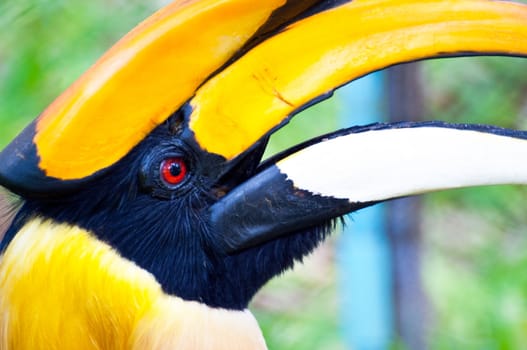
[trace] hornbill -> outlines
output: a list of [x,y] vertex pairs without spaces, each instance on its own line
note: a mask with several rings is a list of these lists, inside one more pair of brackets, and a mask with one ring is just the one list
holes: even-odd
[[291,267],[322,242],[342,215],[386,200],[435,190],[477,185],[527,182],[527,133],[490,126],[435,122],[379,124],[353,127],[315,138],[261,161],[270,135],[287,123],[294,114],[330,95],[334,89],[356,78],[394,64],[433,57],[493,54],[527,56],[527,6],[517,3],[481,0],[432,1],[394,0],[178,0],[158,11],[125,36],[25,129],[0,154],[0,184],[21,198],[22,204],[0,245],[0,349],[261,349],[267,347],[256,322],[247,309],[248,302],[268,280]]

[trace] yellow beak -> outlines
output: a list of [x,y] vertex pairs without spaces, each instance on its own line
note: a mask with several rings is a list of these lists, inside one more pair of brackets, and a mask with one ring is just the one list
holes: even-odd
[[525,5],[496,1],[480,1],[468,0],[444,1],[356,0],[315,14],[291,24],[259,45],[211,79],[199,89],[191,102],[193,112],[190,117],[190,127],[195,133],[198,143],[206,150],[231,159],[245,150],[262,136],[286,121],[288,117],[313,100],[356,78],[395,64],[432,57],[471,54],[490,54],[525,55],[527,48],[527,14]]

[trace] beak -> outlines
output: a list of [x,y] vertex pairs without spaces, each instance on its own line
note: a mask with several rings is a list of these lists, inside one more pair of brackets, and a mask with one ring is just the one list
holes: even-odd
[[395,64],[432,57],[493,54],[525,55],[527,48],[527,9],[525,5],[499,1],[462,0],[458,1],[441,1],[358,0],[337,2],[337,6],[329,8],[334,2],[325,1],[323,5],[311,10],[302,18],[286,26],[248,52],[204,84],[190,102],[193,111],[190,117],[190,126],[199,145],[208,151],[232,160],[264,135],[281,126],[296,112],[330,94],[334,89],[369,73]]
[[[433,57],[479,54],[527,55],[527,6],[503,1],[472,0],[442,1],[357,0],[353,1],[247,0],[216,0],[186,1],[180,0],[169,5],[136,27],[103,56],[95,65],[55,101],[0,154],[0,183],[16,193],[28,196],[42,196],[71,191],[102,175],[136,146],[155,128],[175,114],[184,115],[182,141],[220,160],[218,178],[232,173],[237,165],[253,163],[271,133],[285,124],[291,116],[311,103],[325,97],[338,87],[358,77],[397,63]],[[243,180],[250,170],[236,173]]]
[[0,154],[0,182],[18,194],[44,196],[51,193],[71,191],[103,173],[109,167],[121,159],[148,134],[182,106],[205,80],[229,61],[257,33],[265,34],[266,30],[282,17],[294,16],[306,6],[311,5],[313,1],[306,1],[303,6],[283,6],[287,0],[269,0],[255,2],[251,0],[234,0],[216,1],[212,0],[192,1],[178,0],[160,10],[128,33],[60,96]]
[[391,124],[379,124],[342,130],[310,141],[280,155],[266,163],[258,174],[236,188],[211,207],[211,215],[214,227],[218,228],[225,238],[225,247],[231,254],[289,234],[317,226],[348,213],[386,200],[433,191],[471,186],[503,184],[527,184],[527,164],[521,160],[527,158],[527,132],[477,125],[460,125],[437,122],[419,123],[406,122]]

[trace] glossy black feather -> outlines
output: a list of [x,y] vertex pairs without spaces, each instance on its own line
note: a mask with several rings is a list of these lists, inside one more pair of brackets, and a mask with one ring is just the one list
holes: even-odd
[[146,160],[157,158],[166,146],[172,148],[180,145],[179,134],[173,135],[170,129],[170,123],[165,123],[159,127],[122,160],[117,163],[102,176],[79,188],[77,192],[65,194],[57,197],[30,199],[26,200],[1,246],[4,250],[18,230],[27,220],[36,215],[79,226],[91,231],[100,239],[108,243],[122,255],[152,273],[161,284],[165,292],[185,299],[202,302],[210,306],[232,309],[244,309],[257,291],[271,278],[281,273],[314,249],[317,245],[330,231],[333,225],[331,221],[303,232],[297,232],[283,238],[231,255],[225,253],[222,236],[210,224],[208,209],[217,199],[214,190],[218,185],[200,171],[200,159],[193,159],[189,177],[184,186],[176,190],[169,199],[155,195],[150,188],[145,188],[142,170]]

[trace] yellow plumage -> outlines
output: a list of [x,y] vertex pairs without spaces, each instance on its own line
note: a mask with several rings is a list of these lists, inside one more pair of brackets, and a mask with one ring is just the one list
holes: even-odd
[[165,294],[158,283],[150,273],[121,257],[108,245],[96,239],[89,233],[79,228],[36,219],[29,222],[15,237],[0,262],[0,307],[3,311],[0,322],[0,349],[34,350],[41,349],[192,349],[265,349],[265,343],[255,320],[249,311],[232,311],[210,308],[203,304],[187,301]]

